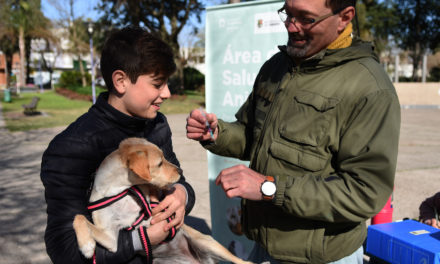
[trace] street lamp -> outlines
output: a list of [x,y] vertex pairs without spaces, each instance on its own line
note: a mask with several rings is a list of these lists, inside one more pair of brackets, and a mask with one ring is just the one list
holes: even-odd
[[94,63],[93,44],[93,37],[92,39],[93,33],[93,23],[91,22],[89,22],[87,32],[88,30],[90,45],[90,49],[91,63],[90,61],[91,66],[92,76],[91,75],[92,83],[92,95],[93,105],[96,101],[95,82],[95,67]]

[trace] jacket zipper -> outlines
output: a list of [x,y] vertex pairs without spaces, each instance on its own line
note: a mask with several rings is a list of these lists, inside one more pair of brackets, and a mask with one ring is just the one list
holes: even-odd
[[[278,85],[278,86],[275,92],[275,96],[273,102],[272,102],[267,115],[264,121],[264,124],[259,136],[257,148],[256,148],[254,157],[251,164],[254,165],[256,164],[256,159],[257,161],[258,154],[261,148],[261,144],[263,140],[265,132],[268,126],[268,122],[271,118],[273,114],[274,105],[278,99],[282,84],[284,84],[283,79],[282,79]],[[286,83],[290,82],[293,78],[295,71],[295,67],[294,69],[293,67],[292,72],[288,73],[290,74],[288,81]],[[265,174],[267,169],[266,164],[265,167],[262,173]]]

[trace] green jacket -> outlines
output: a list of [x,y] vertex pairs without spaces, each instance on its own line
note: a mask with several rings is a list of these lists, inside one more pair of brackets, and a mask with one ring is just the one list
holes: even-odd
[[395,89],[377,59],[370,44],[357,41],[347,48],[334,50],[325,50],[296,67],[284,51],[285,47],[264,64],[257,77],[251,94],[236,115],[237,121],[230,123],[219,120],[219,137],[214,144],[204,146],[214,154],[250,160],[250,168],[263,174],[275,176],[277,191],[273,202],[242,200],[242,224],[247,237],[260,243],[272,257],[284,263],[324,263],[340,259],[352,253],[362,245],[366,236],[366,220],[379,212],[392,192],[397,158],[400,124],[400,107]]

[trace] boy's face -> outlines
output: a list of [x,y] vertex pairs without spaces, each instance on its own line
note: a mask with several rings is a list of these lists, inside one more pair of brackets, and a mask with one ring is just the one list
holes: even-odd
[[134,84],[127,80],[125,90],[125,92],[120,99],[120,103],[115,107],[120,111],[128,115],[138,117],[152,119],[156,117],[157,113],[160,109],[160,105],[171,96],[167,83],[168,79],[160,75],[148,74],[140,75]]

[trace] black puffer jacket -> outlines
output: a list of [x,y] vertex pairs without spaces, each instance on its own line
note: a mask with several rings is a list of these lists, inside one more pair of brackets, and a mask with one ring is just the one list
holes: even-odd
[[[54,263],[88,263],[92,261],[85,259],[79,250],[72,224],[74,216],[78,214],[90,215],[86,208],[88,200],[88,191],[92,183],[92,175],[97,169],[102,160],[109,154],[116,149],[122,140],[129,137],[142,137],[155,144],[161,148],[167,160],[180,167],[172,146],[170,128],[164,115],[159,113],[154,120],[131,117],[120,112],[107,103],[108,93],[102,93],[95,104],[88,111],[61,133],[54,138],[43,155],[41,167],[41,179],[44,185],[48,219],[45,237],[47,252]],[[133,249],[131,234],[127,231],[121,231],[119,235],[118,251],[114,255],[99,246],[96,251],[97,263],[144,263],[140,256],[136,255]],[[195,201],[195,195],[193,190],[182,175],[179,182],[185,186],[188,194],[186,210],[187,215],[191,210]]]

